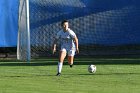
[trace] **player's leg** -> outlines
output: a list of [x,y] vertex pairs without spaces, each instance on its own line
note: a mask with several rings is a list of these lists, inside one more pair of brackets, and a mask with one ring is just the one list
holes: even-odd
[[60,50],[59,58],[58,67],[58,71],[57,75],[58,77],[61,73],[64,60],[66,56],[66,51],[67,50],[64,49]]
[[74,56],[68,56],[68,63],[72,69],[73,64]]
[[71,50],[69,51],[68,52],[68,63],[70,66],[71,68],[73,65],[74,58],[75,52],[75,50]]

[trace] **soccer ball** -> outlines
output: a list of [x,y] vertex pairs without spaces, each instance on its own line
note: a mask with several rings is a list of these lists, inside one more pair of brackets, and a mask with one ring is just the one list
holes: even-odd
[[91,64],[91,65],[88,66],[88,72],[91,73],[95,73],[96,71],[96,66]]

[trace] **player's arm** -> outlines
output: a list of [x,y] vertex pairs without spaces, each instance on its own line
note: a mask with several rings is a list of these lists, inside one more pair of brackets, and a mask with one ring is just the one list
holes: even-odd
[[56,48],[57,42],[59,38],[61,33],[59,31],[54,38],[54,40],[52,46],[52,53],[54,54],[56,52]]
[[76,47],[76,52],[79,53],[79,52],[78,39],[76,35],[75,35],[74,39]]
[[58,39],[55,38],[55,39],[52,46],[52,53],[54,54],[56,51],[56,44],[58,40]]

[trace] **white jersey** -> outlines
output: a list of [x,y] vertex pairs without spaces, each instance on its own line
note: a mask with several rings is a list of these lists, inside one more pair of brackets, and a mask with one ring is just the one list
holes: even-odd
[[76,35],[71,29],[67,29],[69,30],[65,32],[66,31],[61,30],[57,33],[56,38],[57,39],[61,40],[60,41],[61,49],[64,48],[68,50],[73,49],[75,49],[75,44],[73,40]]

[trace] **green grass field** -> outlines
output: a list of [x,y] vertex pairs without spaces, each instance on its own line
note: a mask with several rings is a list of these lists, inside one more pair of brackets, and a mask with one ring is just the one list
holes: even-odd
[[[55,59],[39,59],[33,60],[29,63],[23,62],[3,60],[0,61],[0,93],[140,93],[140,59],[136,58],[113,58],[115,59],[108,58],[102,59],[104,58],[76,58],[75,60],[75,64],[73,68],[68,67],[66,60],[63,67],[62,76],[58,77],[59,76],[54,76],[56,75],[57,65],[57,60]],[[95,64],[97,67],[97,72],[94,74],[88,73],[87,68],[89,64]]]

